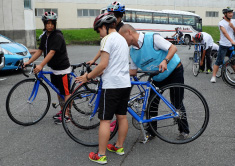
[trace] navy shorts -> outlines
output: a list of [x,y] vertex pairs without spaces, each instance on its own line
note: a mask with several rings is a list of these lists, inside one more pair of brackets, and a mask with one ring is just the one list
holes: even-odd
[[230,55],[232,51],[231,49],[230,51],[230,47],[228,47],[220,45],[219,48],[218,54],[217,57],[215,64],[218,66],[221,66],[219,65],[223,64],[224,60],[224,58],[226,55]]
[[100,99],[98,111],[98,118],[101,120],[112,120],[114,115],[114,114],[121,115],[126,115],[127,111],[127,107],[130,95],[130,92],[131,88],[129,87],[127,88],[109,89],[102,89],[101,97]]
[[61,75],[57,75],[51,74],[51,83],[59,90],[61,95],[65,95],[66,96],[70,94],[70,80],[69,82],[70,75],[68,74]]

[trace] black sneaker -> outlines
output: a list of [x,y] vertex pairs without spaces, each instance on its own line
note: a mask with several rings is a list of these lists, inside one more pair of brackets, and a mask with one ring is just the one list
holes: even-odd
[[[62,117],[61,116],[55,120],[54,123],[57,124],[62,124]],[[70,118],[67,116],[65,116],[66,123],[70,122]]]
[[59,111],[55,116],[54,114],[53,119],[57,119],[62,115],[62,111]]

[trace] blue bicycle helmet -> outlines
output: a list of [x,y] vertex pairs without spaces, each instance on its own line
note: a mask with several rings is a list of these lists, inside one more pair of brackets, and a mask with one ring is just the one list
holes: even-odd
[[125,13],[125,5],[123,5],[119,2],[116,1],[112,3],[107,7],[107,11],[110,12],[118,12]]

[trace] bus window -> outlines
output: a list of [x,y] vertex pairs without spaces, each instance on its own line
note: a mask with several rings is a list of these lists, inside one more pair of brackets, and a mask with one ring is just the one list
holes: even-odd
[[136,22],[136,14],[133,10],[132,13],[132,22]]
[[152,23],[152,13],[148,12],[136,12],[136,22],[141,23]]
[[183,24],[186,25],[195,25],[195,17],[193,16],[185,16],[187,15],[183,16]]
[[182,24],[182,15],[170,14],[169,15],[169,24]]
[[153,23],[162,24],[168,24],[168,18],[167,14],[161,13],[153,13]]
[[126,11],[125,14],[124,21],[127,22],[131,22],[131,12],[130,11]]
[[196,26],[195,29],[196,30],[200,32],[202,31],[202,19],[201,18],[195,17]]

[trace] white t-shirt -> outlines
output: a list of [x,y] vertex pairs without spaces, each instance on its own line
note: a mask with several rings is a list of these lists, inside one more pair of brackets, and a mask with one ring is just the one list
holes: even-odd
[[217,50],[219,50],[219,46],[215,43],[213,43],[212,51],[213,50],[219,51]]
[[[219,40],[220,45],[229,47],[232,46],[231,42],[225,37],[220,28],[220,27],[224,27],[226,30],[231,39],[234,41],[235,37],[234,39],[234,33],[233,29],[229,26],[229,22],[227,22],[227,21],[223,19],[223,20],[220,21],[218,27],[219,25],[220,33],[220,42]],[[233,19],[231,19],[232,24],[235,26],[235,20]]]
[[[173,44],[168,41],[164,39],[164,38],[157,34],[155,34],[154,37],[154,49],[157,50],[161,50],[168,51],[170,47]],[[144,39],[144,35],[141,31],[139,34],[138,42],[139,48],[138,48],[134,46],[132,46],[136,49],[138,49],[142,47]],[[138,68],[132,60],[131,58],[130,60],[130,69],[138,69]]]
[[113,32],[103,38],[101,42],[101,46],[100,50],[109,53],[109,61],[108,65],[104,71],[103,72],[102,79],[103,83],[102,88],[105,89],[111,89],[122,88],[131,87],[129,69],[129,48],[127,43],[125,39],[119,33],[115,32]]
[[212,47],[214,42],[213,39],[210,34],[209,34],[205,32],[201,32],[203,35],[203,40],[201,42],[202,44],[206,44],[206,47],[204,49],[206,50],[210,47]]

